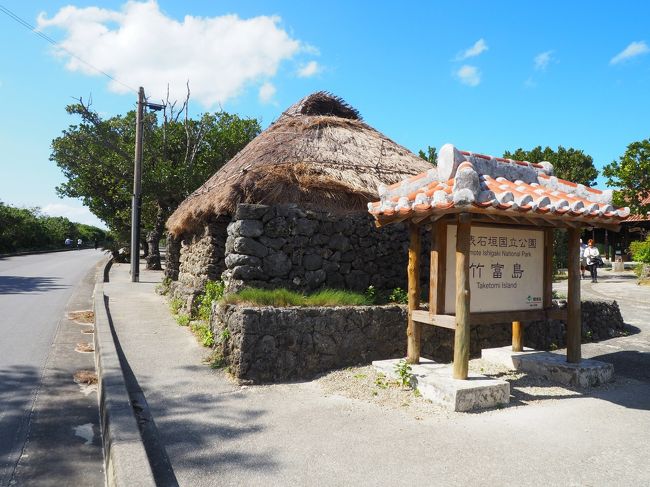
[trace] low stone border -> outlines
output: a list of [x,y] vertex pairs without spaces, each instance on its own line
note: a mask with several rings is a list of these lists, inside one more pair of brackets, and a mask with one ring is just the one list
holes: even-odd
[[108,313],[103,281],[107,279],[112,260],[105,264],[102,279],[95,284],[94,296],[95,330],[94,336],[95,354],[95,363],[98,374],[99,384],[98,388],[100,420],[103,440],[106,480],[108,487],[152,486],[156,485],[130,400],[116,347],[114,335]]
[[[325,307],[304,308],[298,307],[277,308],[225,305],[214,304],[212,312],[211,327],[221,355],[218,359],[238,379],[259,383],[291,380],[310,379],[321,373],[352,365],[367,364],[374,360],[404,357],[406,352],[406,307],[397,305],[387,306]],[[619,335],[625,329],[617,301],[582,301],[582,341],[597,341]],[[551,350],[565,347],[565,323],[557,320],[524,323],[524,345],[539,350]],[[421,352],[423,356],[444,364],[453,360],[454,330],[423,325]],[[470,355],[479,358],[482,349],[511,345],[512,323],[504,323],[487,326],[472,326],[470,334]],[[555,307],[566,307],[566,302],[556,300]]]

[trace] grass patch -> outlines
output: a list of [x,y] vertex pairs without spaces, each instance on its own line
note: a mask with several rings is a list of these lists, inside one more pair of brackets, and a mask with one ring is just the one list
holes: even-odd
[[307,296],[301,294],[284,288],[274,289],[247,288],[237,293],[224,295],[222,301],[226,304],[246,304],[258,306],[272,306],[276,307],[297,306],[305,307],[310,306],[352,306],[369,305],[373,303],[368,296],[362,294],[344,290],[326,289],[317,292]]

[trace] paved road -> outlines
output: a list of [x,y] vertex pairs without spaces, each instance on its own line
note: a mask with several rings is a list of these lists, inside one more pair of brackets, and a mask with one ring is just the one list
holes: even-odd
[[[74,400],[70,401],[58,386],[63,381],[73,387],[77,395],[79,387],[71,381],[71,375],[65,369],[66,355],[92,364],[91,354],[86,354],[83,360],[74,351],[74,345],[63,346],[57,342],[57,337],[65,337],[65,327],[72,325],[65,317],[66,305],[89,307],[96,265],[102,256],[100,252],[91,250],[0,258],[0,377],[0,486],[22,483],[15,480],[19,460],[25,464],[23,479],[34,479],[34,475],[43,473],[34,469],[30,462],[38,463],[38,458],[29,458],[28,452],[42,451],[47,441],[47,457],[56,457],[52,440],[71,433],[63,431],[51,438],[53,432],[47,425],[64,425],[66,417],[79,416]],[[71,431],[87,436],[95,443],[92,427],[80,425],[81,429]],[[91,406],[96,405],[96,396],[84,399]],[[101,460],[101,447],[95,448],[100,454],[89,454]],[[43,478],[38,482],[28,482],[44,485],[49,483]],[[80,335],[80,326],[76,324],[76,335]],[[82,444],[88,440],[79,437]]]

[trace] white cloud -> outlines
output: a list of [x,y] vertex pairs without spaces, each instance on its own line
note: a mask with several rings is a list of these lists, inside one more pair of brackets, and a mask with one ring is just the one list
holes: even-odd
[[534,59],[534,66],[535,70],[541,71],[545,71],[548,66],[553,59],[552,56],[553,51],[546,51],[538,54]]
[[[186,83],[189,79],[192,97],[207,107],[223,103],[241,93],[245,87],[275,76],[281,63],[303,52],[316,52],[315,48],[292,38],[280,25],[281,19],[276,16],[261,16],[245,19],[232,15],[213,17],[195,17],[187,14],[182,21],[166,16],[154,0],[143,2],[129,1],[119,11],[95,7],[81,8],[66,5],[50,18],[42,12],[36,21],[39,29],[54,27],[66,32],[60,44],[65,50],[55,50],[56,55],[66,60],[66,69],[97,77],[98,72],[68,54],[73,54],[135,89],[144,85],[147,94],[154,100],[163,99],[169,83],[171,99],[181,99],[185,97]],[[129,93],[129,89],[118,82],[109,81],[109,90],[119,93]]]
[[273,84],[269,82],[265,82],[260,88],[258,93],[259,99],[262,103],[270,103],[272,99],[276,92],[276,88]]
[[484,51],[488,50],[488,46],[483,38],[481,38],[472,46],[464,51],[460,53],[456,56],[456,60],[458,61],[466,59],[480,55]]
[[79,207],[70,205],[63,203],[50,203],[41,208],[41,210],[44,214],[55,217],[64,217],[73,222],[86,224],[96,226],[105,229],[106,225],[94,215],[90,211],[87,207]]
[[637,56],[650,52],[650,48],[648,46],[645,41],[636,41],[631,43],[622,51],[615,56],[610,60],[610,64],[614,65],[620,63]]
[[300,67],[297,73],[299,77],[304,77],[302,78],[310,77],[320,72],[321,68],[319,64],[315,61],[311,61],[308,63]]
[[481,80],[481,74],[476,66],[464,65],[456,71],[456,75],[463,84],[474,87],[480,84]]

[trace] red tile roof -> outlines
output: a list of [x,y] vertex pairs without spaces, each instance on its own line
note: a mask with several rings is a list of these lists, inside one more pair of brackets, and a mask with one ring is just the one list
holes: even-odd
[[[632,222],[649,221],[650,219],[650,211],[649,213],[645,215],[641,214],[632,214],[628,217],[627,217],[625,221],[628,222]],[[650,205],[650,196],[644,198],[641,202],[642,205]]]
[[535,163],[499,158],[457,150],[450,143],[441,148],[438,159],[438,167],[390,186],[378,188],[381,200],[368,205],[369,212],[381,223],[389,223],[394,220],[417,218],[460,210],[479,213],[484,212],[531,218],[550,218],[581,222],[595,226],[602,224],[618,224],[629,215],[629,208],[614,208],[611,204],[612,190],[602,191],[557,178],[553,174],[553,166],[547,162]]

